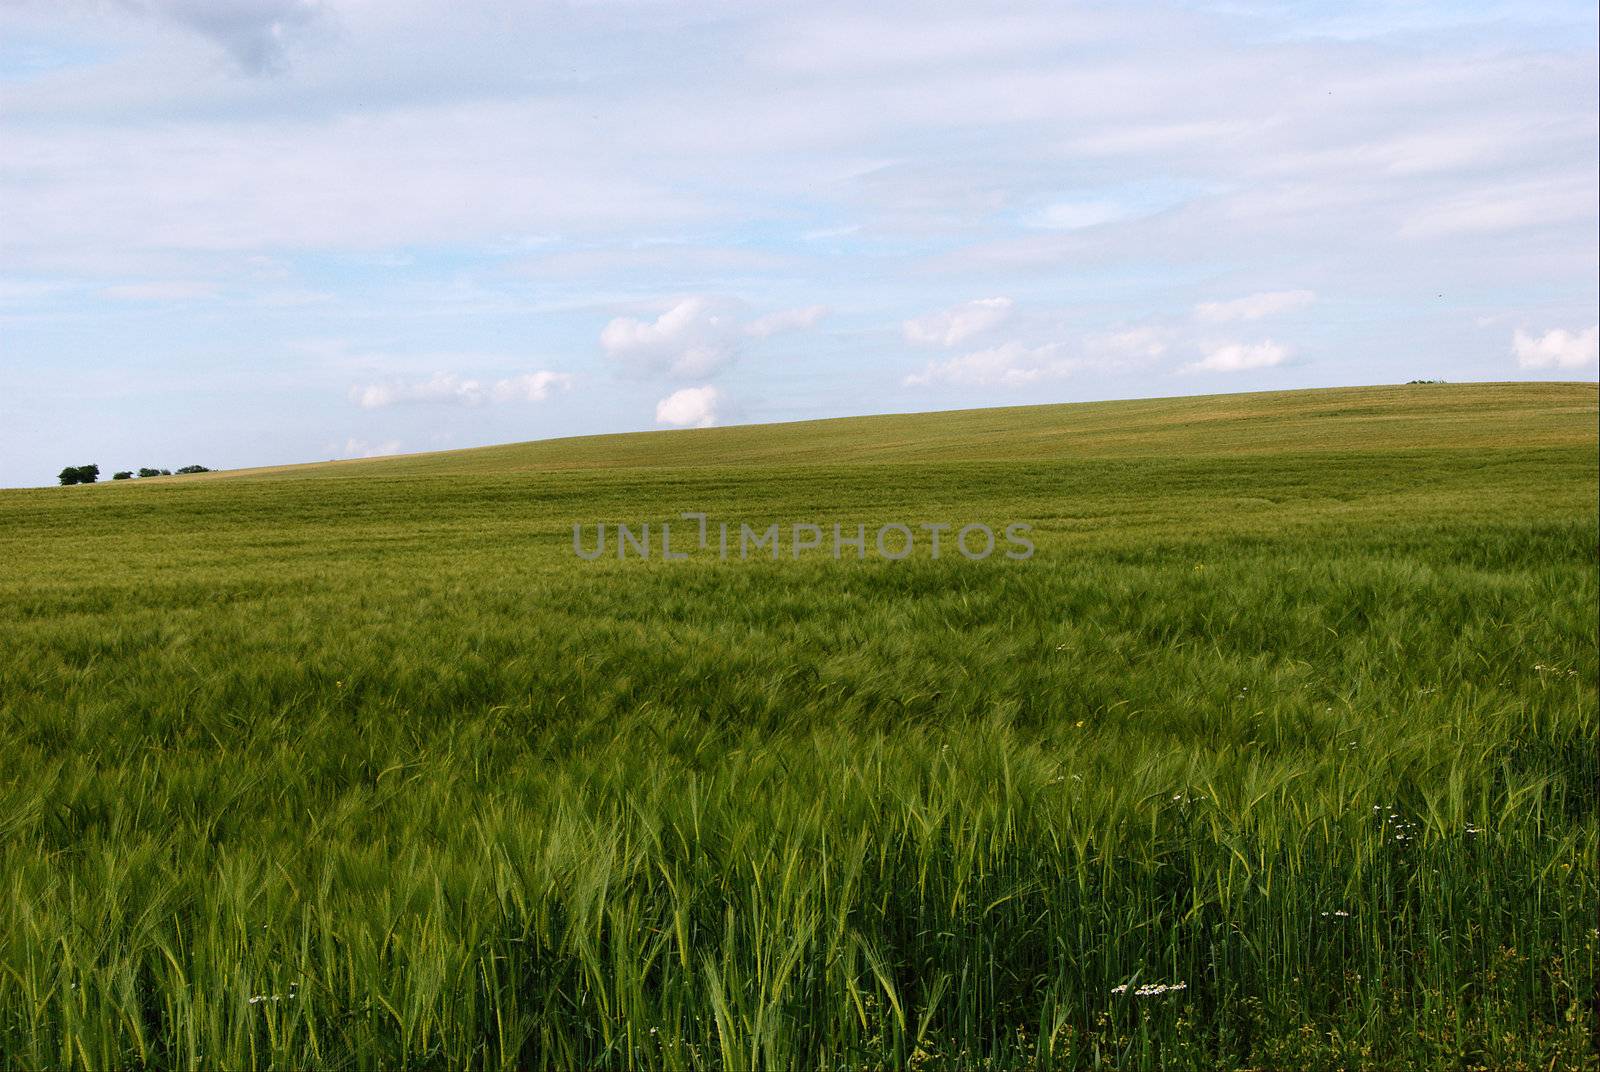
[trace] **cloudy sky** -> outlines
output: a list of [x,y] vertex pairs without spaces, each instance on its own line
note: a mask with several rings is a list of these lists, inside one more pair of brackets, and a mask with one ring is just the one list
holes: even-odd
[[824,4],[335,0],[6,0],[0,4],[0,485],[47,484],[64,464],[230,467],[448,448],[584,433],[975,406],[1405,381],[1596,378],[1598,33],[1593,2],[1186,3],[1155,5]]

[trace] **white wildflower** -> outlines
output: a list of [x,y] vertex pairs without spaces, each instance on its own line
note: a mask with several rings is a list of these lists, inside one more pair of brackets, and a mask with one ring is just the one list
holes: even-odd
[[[1184,982],[1168,983],[1144,984],[1133,990],[1134,997],[1157,997],[1168,993],[1186,990],[1188,985]],[[1118,995],[1129,993],[1129,984],[1122,984],[1112,988],[1111,993]]]

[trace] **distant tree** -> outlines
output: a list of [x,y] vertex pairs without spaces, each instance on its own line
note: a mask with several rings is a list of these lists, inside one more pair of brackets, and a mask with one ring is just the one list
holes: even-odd
[[141,467],[138,471],[137,475],[141,478],[163,475],[163,471],[157,468]]
[[159,475],[164,476],[173,475],[171,471],[167,469],[161,469]]
[[64,468],[58,476],[61,485],[65,486],[79,484],[95,483],[99,475],[99,465],[90,465]]
[[179,468],[176,472],[179,474],[189,474],[209,472],[212,471],[208,468],[200,465],[192,465]]
[[132,478],[133,474],[131,471],[119,471],[114,473],[112,479],[115,480],[124,480]]

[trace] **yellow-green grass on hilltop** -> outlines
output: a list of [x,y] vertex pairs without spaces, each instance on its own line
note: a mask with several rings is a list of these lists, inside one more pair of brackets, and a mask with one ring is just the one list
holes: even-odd
[[1597,411],[1595,383],[1505,383],[1349,388],[1112,401],[815,420],[779,424],[577,437],[465,450],[243,470],[203,475],[199,478],[282,477],[488,475],[570,468],[675,468],[848,463],[1150,457],[1320,451],[1584,445],[1591,439]]

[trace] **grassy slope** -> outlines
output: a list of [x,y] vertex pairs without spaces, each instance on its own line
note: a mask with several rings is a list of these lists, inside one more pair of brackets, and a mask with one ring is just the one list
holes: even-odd
[[[564,440],[434,455],[0,494],[0,746],[11,759],[0,808],[0,1052],[27,1064],[488,1062],[730,1066],[994,1059],[997,1063],[1541,1067],[1585,1052],[1578,1002],[1595,974],[1594,909],[1595,808],[1596,386],[1512,384],[1361,389],[992,410]],[[671,520],[693,508],[739,522],[1033,521],[1040,553],[1029,561],[578,562],[569,552],[572,522]],[[1114,985],[1184,980],[1182,997],[1117,998]]]
[[580,437],[439,453],[234,471],[205,478],[274,477],[298,479],[361,476],[499,475],[552,469],[702,467],[954,460],[1023,460],[1359,450],[1571,445],[1582,442],[1586,425],[1594,421],[1596,389],[1594,384],[1513,383],[1352,388],[1067,404],[835,419],[712,429]]

